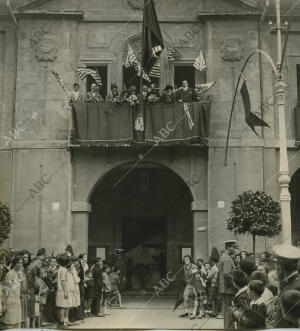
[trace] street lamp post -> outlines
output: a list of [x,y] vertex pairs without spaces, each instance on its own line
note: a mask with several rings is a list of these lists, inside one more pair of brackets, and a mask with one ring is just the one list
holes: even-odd
[[280,0],[275,0],[276,10],[276,19],[277,41],[278,62],[277,63],[277,81],[275,85],[278,108],[279,122],[279,142],[280,164],[280,173],[279,177],[280,191],[280,200],[282,224],[282,242],[291,244],[291,211],[290,204],[291,198],[289,190],[289,185],[290,181],[286,139],[285,112],[285,93],[287,85],[284,82],[282,76],[282,68],[281,64],[282,58],[281,35],[281,31],[280,6]]

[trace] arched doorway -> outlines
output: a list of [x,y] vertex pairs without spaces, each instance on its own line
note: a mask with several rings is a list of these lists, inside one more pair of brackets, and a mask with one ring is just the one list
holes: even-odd
[[291,179],[290,187],[289,187],[291,195],[291,209],[292,229],[292,240],[293,244],[299,247],[300,247],[300,169],[298,169],[294,174]]
[[[92,211],[90,215],[88,236],[89,258],[91,260],[100,255],[107,260],[117,247],[124,249],[125,255],[123,259],[126,282],[123,286],[127,289],[152,289],[170,271],[174,273],[181,267],[182,254],[193,254],[193,220],[191,208],[192,196],[189,188],[183,180],[171,170],[158,164],[147,162],[142,162],[134,168],[132,163],[110,170],[95,188],[90,200],[92,207]],[[173,285],[181,279],[183,275],[179,275]]]

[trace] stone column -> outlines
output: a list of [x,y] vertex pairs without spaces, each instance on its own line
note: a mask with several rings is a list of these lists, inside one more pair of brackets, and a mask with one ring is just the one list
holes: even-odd
[[207,260],[209,252],[208,251],[208,205],[207,201],[193,201],[191,205],[191,209],[193,214],[193,257],[196,259],[201,258]]
[[72,225],[72,245],[73,249],[76,254],[83,253],[88,253],[88,227],[89,215],[91,211],[91,204],[87,202],[83,201],[74,201],[72,204],[72,216],[73,220]]

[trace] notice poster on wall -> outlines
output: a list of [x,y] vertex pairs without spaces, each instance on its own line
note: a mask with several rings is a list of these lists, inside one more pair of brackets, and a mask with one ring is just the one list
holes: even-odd
[[101,248],[96,248],[96,257],[101,257],[104,261],[106,258],[106,248],[104,247],[99,247]]

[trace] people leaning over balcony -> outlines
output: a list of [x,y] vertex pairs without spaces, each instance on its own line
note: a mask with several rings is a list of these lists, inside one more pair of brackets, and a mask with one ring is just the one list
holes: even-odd
[[162,94],[161,101],[165,103],[175,103],[176,101],[176,95],[175,95],[173,87],[171,85],[167,85],[163,91]]
[[186,80],[184,80],[181,87],[177,88],[167,84],[161,94],[157,84],[153,83],[150,85],[143,85],[142,88],[141,93],[137,94],[137,88],[133,85],[119,93],[118,87],[116,83],[111,84],[111,91],[104,100],[99,92],[99,87],[94,82],[91,86],[91,90],[87,92],[84,98],[83,97],[79,90],[79,84],[75,83],[74,86],[74,90],[70,97],[70,102],[74,103],[78,102],[93,103],[100,103],[104,102],[116,104],[125,104],[134,105],[140,102],[150,104],[155,104],[160,102],[168,104],[178,102],[182,103],[199,101],[202,97],[203,93],[197,88],[191,88]]
[[108,94],[106,98],[106,102],[111,103],[117,104],[120,103],[120,98],[118,90],[118,86],[114,83],[112,84],[111,85],[111,93]]
[[79,102],[83,102],[83,96],[80,91],[80,85],[78,83],[74,83],[73,88],[73,90],[70,95],[70,102],[75,103]]
[[100,103],[105,101],[103,99],[99,92],[99,89],[95,83],[94,82],[91,86],[91,91],[86,93],[84,100],[84,102],[89,103]]
[[197,95],[194,89],[189,87],[189,85],[187,81],[185,79],[182,83],[182,85],[176,92],[178,101],[181,102],[192,102],[197,100]]

